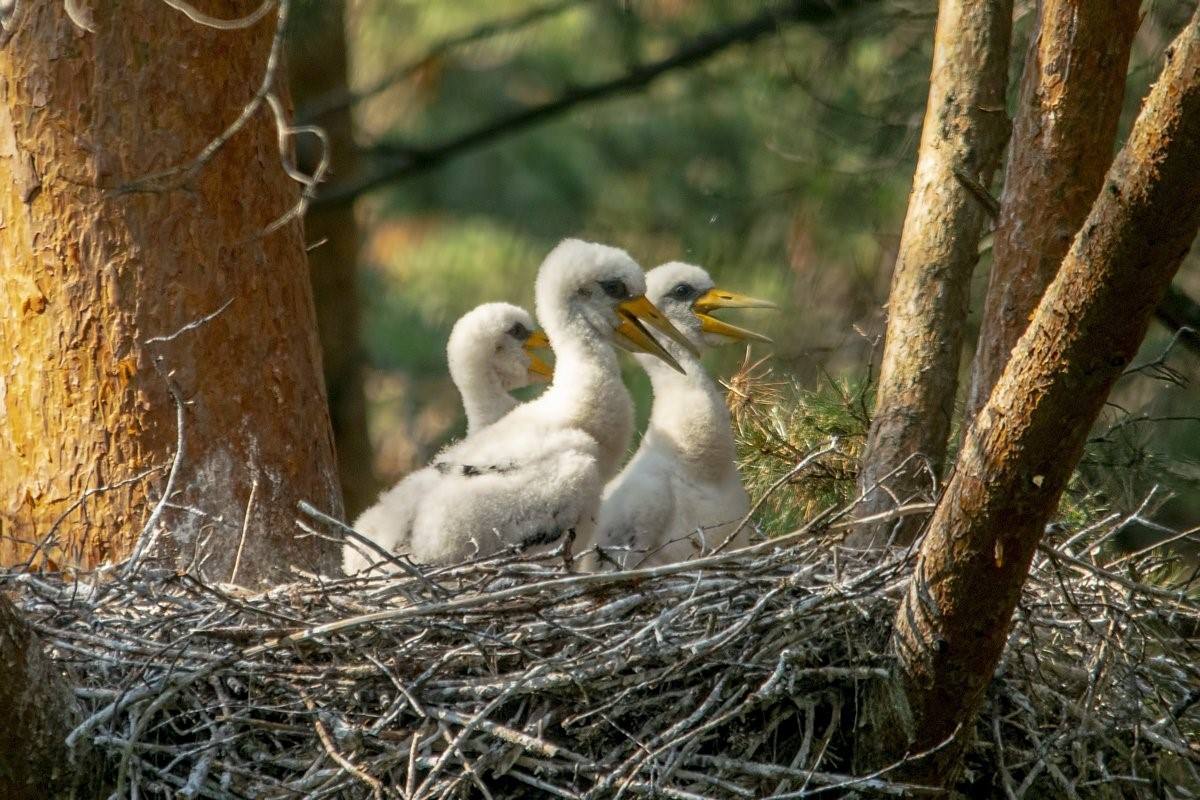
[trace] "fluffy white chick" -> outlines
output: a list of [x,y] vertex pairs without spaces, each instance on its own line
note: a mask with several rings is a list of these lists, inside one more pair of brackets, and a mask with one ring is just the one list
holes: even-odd
[[661,358],[671,358],[643,327],[643,320],[681,343],[687,341],[644,296],[645,277],[637,263],[620,249],[568,238],[545,258],[536,281],[537,312],[557,356],[551,385],[540,397],[518,406],[495,423],[444,450],[430,466],[406,478],[356,521],[355,528],[388,549],[405,549],[420,563],[449,563],[509,546],[529,547],[553,543],[571,530],[584,539],[590,535],[605,479],[614,474],[632,433],[632,404],[620,376],[614,344],[658,353]]
[[[606,488],[592,544],[600,548],[585,559],[590,566],[619,565],[622,569],[678,562],[725,541],[749,510],[749,501],[736,467],[735,444],[723,390],[707,373],[697,355],[669,341],[665,344],[684,369],[683,373],[665,368],[661,361],[636,356],[650,377],[654,398],[649,425],[634,457]],[[722,307],[774,308],[774,304],[716,288],[708,272],[697,266],[672,261],[647,273],[648,296],[697,349],[746,340],[771,341],[764,336],[720,321],[707,312]],[[743,528],[730,545],[744,544],[749,532]]]
[[549,380],[552,376],[552,368],[531,351],[549,346],[544,333],[535,329],[533,318],[526,310],[508,303],[487,303],[477,307],[462,316],[455,324],[448,339],[447,356],[450,375],[461,396],[467,420],[467,435],[472,434],[498,420],[519,404],[510,392],[536,382]]
[[[531,351],[549,346],[545,333],[535,329],[534,321],[526,310],[508,303],[487,303],[479,306],[460,317],[452,328],[447,345],[447,360],[451,378],[460,394],[467,419],[468,435],[490,425],[516,407],[518,401],[508,392],[552,377],[552,368]],[[362,514],[356,522],[356,529],[369,535],[375,544],[392,553],[403,543],[402,535],[412,524],[411,510],[433,476],[426,470],[417,470],[382,495],[376,504]],[[343,552],[343,569],[353,575],[382,560],[374,553],[370,553],[359,543],[346,543]]]

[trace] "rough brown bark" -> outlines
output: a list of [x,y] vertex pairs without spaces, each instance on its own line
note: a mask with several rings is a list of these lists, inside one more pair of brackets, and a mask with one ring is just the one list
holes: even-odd
[[1043,0],[1039,4],[1037,28],[1027,54],[994,242],[992,266],[964,419],[968,425],[986,401],[1046,287],[1050,283],[1099,190],[1112,156],[1121,111],[1130,49],[1139,23],[1140,0]]
[[8,800],[41,800],[70,796],[84,779],[86,753],[71,751],[64,741],[78,721],[78,711],[70,687],[53,664],[42,652],[40,643],[6,596],[0,593],[0,720],[0,796]]
[[[308,256],[323,357],[324,375],[337,452],[339,473],[348,517],[352,518],[376,500],[380,486],[372,470],[373,454],[368,432],[363,380],[364,358],[360,338],[360,317],[357,284],[359,237],[352,204],[311,208],[305,220],[307,238],[314,246]],[[289,67],[294,96],[299,109],[318,99],[346,92],[348,71],[345,35],[345,3],[341,0],[316,0],[299,4],[289,35]],[[352,114],[348,106],[334,109],[317,120],[328,136],[332,179],[358,173],[359,155],[354,142]],[[298,162],[310,173],[320,156],[315,138],[306,136],[298,145]]]
[[[868,494],[860,510],[864,516],[886,510],[894,504],[893,495],[874,487],[908,461],[909,467],[887,481],[900,498],[928,488],[928,472],[939,474],[945,453],[953,411],[970,277],[978,258],[978,244],[988,214],[969,184],[988,185],[995,174],[1008,133],[1005,98],[1012,15],[1012,0],[940,0],[928,99],[915,174],[888,303],[889,316],[875,409],[863,457],[859,488]],[[891,525],[864,526],[848,535],[847,544],[857,547],[879,546],[889,538]],[[911,524],[896,532],[902,542],[912,538]]]
[[[877,738],[886,742],[881,760],[934,747],[960,730],[955,742],[907,768],[906,777],[924,782],[944,782],[952,776],[978,704],[1004,646],[1016,602],[1038,542],[1083,451],[1087,436],[1112,386],[1137,351],[1157,306],[1200,227],[1200,13],[1199,9],[1169,50],[1164,72],[1149,95],[1129,139],[1106,176],[1102,190],[989,399],[966,438],[952,478],[936,510],[918,556],[913,579],[897,614],[893,637],[902,702],[883,702]],[[886,711],[907,707],[909,736],[896,736],[906,728]]]
[[[0,50],[0,347],[0,562],[24,562],[37,541],[54,531],[51,564],[90,566],[127,556],[164,487],[177,440],[175,404],[155,359],[185,402],[184,448],[170,504],[162,514],[164,551],[189,563],[200,544],[206,544],[205,575],[229,579],[252,486],[257,483],[238,579],[243,582],[293,563],[316,567],[335,563],[331,544],[295,538],[294,510],[301,497],[341,512],[301,225],[295,221],[267,234],[262,229],[295,204],[299,188],[281,169],[275,127],[265,107],[202,168],[182,181],[139,182],[140,178],[189,161],[238,115],[261,81],[275,27],[273,13],[246,30],[224,31],[198,25],[160,0],[88,4],[94,33],[72,24],[62,2],[17,3],[10,41]],[[251,13],[259,0],[213,0],[196,5],[203,12],[226,19]],[[223,313],[169,341],[151,342],[225,306]]]

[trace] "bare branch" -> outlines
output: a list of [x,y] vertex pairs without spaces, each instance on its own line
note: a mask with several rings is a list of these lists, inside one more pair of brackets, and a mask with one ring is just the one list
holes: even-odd
[[248,531],[255,498],[258,489],[259,483],[257,478],[253,480],[249,497],[243,519],[239,541],[232,570],[229,579],[229,583],[236,584],[237,575],[240,567],[244,546]]
[[206,145],[194,158],[189,161],[127,183],[118,189],[125,192],[162,191],[178,187],[199,173],[234,136],[243,129],[259,110],[271,92],[282,58],[284,35],[291,0],[269,0],[267,6],[277,3],[276,26],[262,78],[256,91],[232,123]]
[[737,45],[751,43],[773,32],[787,22],[821,23],[876,0],[792,0],[786,6],[764,12],[741,23],[710,31],[680,46],[673,54],[657,61],[636,67],[618,77],[585,86],[568,89],[552,100],[503,116],[440,144],[424,148],[379,143],[370,153],[391,160],[374,172],[317,196],[315,206],[344,204],[390,183],[409,178],[434,168],[451,159],[560,116],[579,107],[643,89],[671,71],[694,67]]
[[468,31],[457,33],[439,41],[422,54],[359,90],[353,91],[342,89],[329,92],[317,98],[309,105],[297,113],[297,119],[306,123],[315,121],[326,115],[355,105],[379,94],[405,80],[430,63],[450,51],[488,38],[517,31],[568,10],[591,0],[554,0],[510,17],[489,21]]
[[1192,330],[1192,335],[1183,337],[1182,341],[1192,352],[1200,354],[1200,336],[1194,332],[1200,331],[1200,305],[1178,286],[1173,284],[1167,288],[1166,294],[1155,310],[1155,318],[1175,333],[1186,328]]
[[170,334],[151,337],[145,340],[145,344],[164,343],[172,341],[181,335],[196,329],[214,319],[225,311],[233,303],[236,298],[231,297],[217,309],[195,320],[190,321],[174,332]]
[[182,13],[195,23],[203,26],[226,31],[244,29],[252,26],[265,17],[272,7],[276,5],[277,0],[265,0],[256,11],[242,18],[227,20],[216,18],[202,12],[183,0],[161,0],[168,6]]

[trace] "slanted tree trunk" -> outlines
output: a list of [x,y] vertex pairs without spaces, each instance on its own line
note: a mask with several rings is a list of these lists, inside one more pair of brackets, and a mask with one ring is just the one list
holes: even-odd
[[907,779],[943,783],[952,778],[984,690],[1001,655],[1016,603],[1033,555],[1110,390],[1137,351],[1157,306],[1200,227],[1200,8],[1169,50],[1163,74],[1149,95],[1128,140],[1105,178],[1103,188],[989,399],[967,437],[919,552],[913,579],[897,613],[892,642],[898,661],[899,697],[880,701],[872,710],[880,723],[867,741],[884,744],[875,757],[879,762],[935,747],[960,731],[952,744],[904,769]]
[[[38,557],[53,564],[90,566],[128,556],[167,483],[172,460],[179,455],[171,496],[159,519],[163,552],[225,580],[241,548],[239,582],[282,570],[290,562],[314,568],[334,565],[333,547],[314,538],[295,539],[295,505],[301,497],[339,513],[341,505],[300,222],[263,230],[295,204],[300,188],[283,172],[273,119],[266,105],[205,164],[192,172],[142,179],[191,160],[240,114],[261,83],[275,29],[274,12],[247,29],[227,31],[201,25],[159,0],[84,4],[94,33],[75,26],[61,2],[19,2],[9,26],[13,34],[0,53],[0,385],[0,562],[29,560],[35,543],[55,535]],[[224,18],[248,15],[261,5],[258,0],[226,0],[203,9]],[[174,391],[183,402],[183,450],[178,453]],[[254,500],[242,540],[243,520],[255,484]],[[191,329],[184,326],[224,309]]]
[[1046,287],[1050,283],[1099,190],[1111,159],[1121,111],[1130,49],[1139,23],[1140,0],[1043,0],[1039,4],[1037,29],[1027,53],[993,249],[993,261],[964,419],[968,425],[986,401]]
[[3,711],[3,723],[0,727],[0,796],[8,800],[50,800],[67,797],[85,781],[95,777],[85,775],[87,751],[72,752],[66,745],[66,737],[79,721],[78,712],[71,689],[53,664],[42,652],[40,643],[6,596],[0,592],[0,707]]
[[[895,500],[929,488],[928,474],[940,474],[952,418],[970,279],[988,212],[970,186],[988,186],[994,176],[1008,133],[1005,98],[1012,11],[1012,0],[940,0],[929,93],[916,170],[888,302],[889,316],[875,409],[863,457],[859,488],[867,494],[860,510],[864,516],[889,509]],[[863,526],[849,535],[846,543],[856,547],[880,546],[891,533],[891,525]],[[911,538],[911,524],[896,533],[903,540]],[[877,487],[885,478],[894,495]]]
[[[368,433],[363,380],[364,357],[360,337],[360,319],[357,280],[359,237],[352,204],[311,208],[305,219],[306,237],[312,246],[308,257],[323,356],[324,374],[346,512],[351,518],[375,501],[380,487],[372,469],[373,455]],[[289,69],[296,105],[301,111],[313,101],[346,90],[348,73],[345,33],[345,0],[308,0],[295,7],[296,18],[289,31]],[[328,137],[332,179],[357,174],[360,165],[353,135],[352,111],[345,106],[311,121],[324,129]],[[298,142],[298,162],[311,174],[321,156],[316,137],[307,136]]]

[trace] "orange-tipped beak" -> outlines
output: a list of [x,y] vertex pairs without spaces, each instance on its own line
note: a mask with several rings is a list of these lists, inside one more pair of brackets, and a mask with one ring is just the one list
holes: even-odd
[[523,345],[526,350],[543,349],[551,347],[547,334],[541,330],[533,330],[525,340]]
[[536,382],[549,382],[553,376],[553,366],[532,352],[532,350],[549,348],[549,340],[544,331],[534,330],[523,343],[523,347],[529,359],[528,372],[532,380]]

